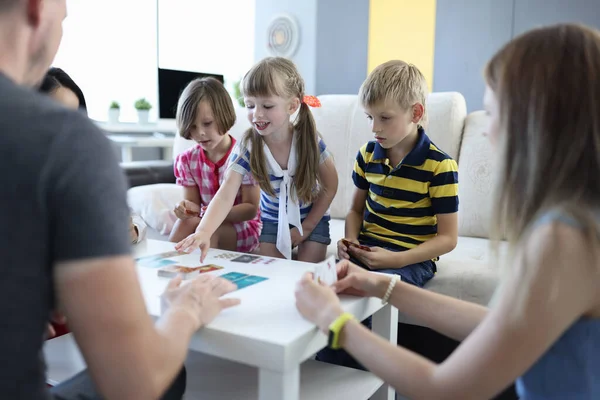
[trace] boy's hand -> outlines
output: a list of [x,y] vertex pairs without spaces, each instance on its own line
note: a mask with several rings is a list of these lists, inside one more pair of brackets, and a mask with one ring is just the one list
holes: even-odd
[[346,259],[347,261],[350,257],[350,256],[348,252],[349,251],[348,247],[344,244],[344,240],[345,240],[352,243],[360,244],[358,240],[357,239],[353,239],[343,238],[345,239],[341,239],[337,242],[338,256],[340,260]]
[[201,207],[197,204],[188,200],[184,200],[178,203],[174,209],[175,214],[179,219],[184,220],[192,218],[201,216]]
[[374,270],[388,268],[400,268],[404,266],[400,260],[401,252],[394,252],[378,247],[370,247],[371,251],[367,251],[351,246],[348,250],[351,255],[360,261],[369,268]]

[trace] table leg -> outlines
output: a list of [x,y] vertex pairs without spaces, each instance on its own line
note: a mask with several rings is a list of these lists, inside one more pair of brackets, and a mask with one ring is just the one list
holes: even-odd
[[[398,318],[398,313],[396,308],[388,304],[373,315],[372,324],[372,331],[395,345],[397,344]],[[395,390],[389,385],[383,384],[380,388],[371,398],[371,400],[394,400],[395,396]]]
[[293,369],[286,371],[273,371],[262,368],[259,371],[259,400],[299,400],[300,380],[300,366],[298,365]]
[[129,146],[122,146],[121,148],[122,162],[131,162],[133,161],[132,152],[132,148]]

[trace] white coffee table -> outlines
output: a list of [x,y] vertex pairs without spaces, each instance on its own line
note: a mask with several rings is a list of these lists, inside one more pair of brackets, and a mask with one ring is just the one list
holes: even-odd
[[[211,273],[219,275],[229,272],[240,272],[269,278],[269,280],[244,288],[227,296],[241,298],[241,305],[224,311],[213,322],[197,332],[190,341],[190,350],[258,368],[258,399],[263,400],[298,400],[300,396],[300,365],[326,346],[326,337],[314,325],[303,319],[296,309],[294,293],[295,286],[305,272],[314,269],[313,264],[282,260],[267,264],[238,263],[216,257],[224,251],[211,249],[205,262],[219,265],[225,268]],[[368,299],[349,296],[342,296],[342,307],[360,319],[373,315],[373,330],[381,336],[396,344],[397,337],[397,310],[389,305],[383,306],[379,299],[372,298]],[[168,279],[158,277],[156,269],[138,266],[138,274],[149,312],[155,319],[161,315],[160,296],[168,283]],[[173,250],[173,243],[150,240],[135,246],[135,257],[151,255]],[[192,266],[199,265],[199,252],[173,258],[182,264]],[[383,384],[371,399],[394,399],[394,393],[392,388]],[[344,385],[343,381],[337,380],[330,384]]]

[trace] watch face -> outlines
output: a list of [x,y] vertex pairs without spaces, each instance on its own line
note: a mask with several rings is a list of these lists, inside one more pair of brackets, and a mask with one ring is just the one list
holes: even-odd
[[331,330],[329,331],[328,340],[328,347],[329,347],[333,349],[335,348],[333,346],[335,338],[335,333]]

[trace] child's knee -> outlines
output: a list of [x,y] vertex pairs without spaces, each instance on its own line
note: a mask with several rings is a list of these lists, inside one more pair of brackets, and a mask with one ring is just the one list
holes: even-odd
[[224,249],[233,250],[237,250],[237,232],[234,226],[230,223],[224,222],[214,233],[211,240],[211,247],[218,247]]
[[174,242],[178,242],[193,233],[197,227],[199,222],[194,219],[188,219],[184,220],[177,220],[173,228],[168,241]]

